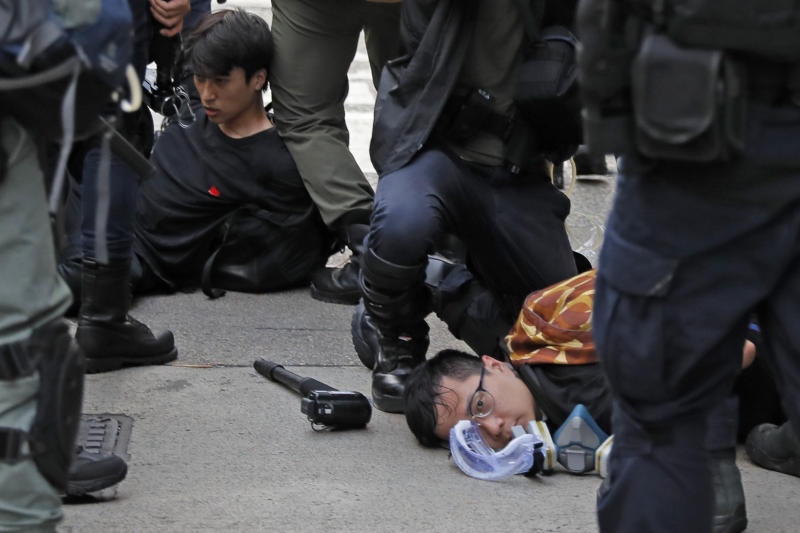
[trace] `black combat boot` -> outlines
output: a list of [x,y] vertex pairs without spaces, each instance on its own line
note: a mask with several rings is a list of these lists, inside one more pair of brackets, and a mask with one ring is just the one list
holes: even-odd
[[57,266],[57,272],[66,283],[70,290],[72,295],[72,302],[70,306],[65,312],[65,316],[72,317],[76,316],[80,307],[81,295],[81,286],[82,282],[81,278],[82,264],[81,259],[73,257],[61,260]]
[[714,506],[712,518],[712,533],[739,533],[747,527],[747,519],[744,492],[742,486],[740,473],[735,461],[736,457],[736,438],[738,418],[738,397],[730,396],[716,403],[709,413],[705,442],[705,446],[709,453],[714,499]]
[[404,411],[403,396],[406,382],[412,370],[424,361],[429,342],[428,326],[424,319],[429,310],[429,294],[423,283],[424,265],[408,267],[394,264],[384,260],[368,249],[363,257],[361,278],[360,282],[363,293],[363,302],[358,305],[352,319],[351,328],[354,346],[361,361],[369,368],[373,369],[372,396],[375,406],[382,411],[400,413]]
[[91,492],[96,492],[112,486],[123,480],[127,473],[127,464],[123,459],[113,454],[104,455],[89,452],[81,446],[77,446],[68,473],[65,493],[66,497],[79,497]]
[[155,336],[146,325],[132,318],[127,314],[131,302],[129,261],[117,262],[106,265],[84,259],[82,273],[82,301],[79,313],[76,339],[83,350],[87,363],[87,372],[93,373],[114,370],[126,365],[139,365],[162,364],[178,358],[172,333],[167,331]]
[[324,267],[313,275],[310,287],[311,297],[324,302],[353,305],[357,304],[361,295],[361,291],[359,283],[360,265],[360,259],[364,251],[364,240],[370,227],[365,224],[351,224],[344,228],[341,238],[353,253],[348,262],[340,268]]
[[712,526],[712,533],[738,533],[745,530],[747,526],[747,520],[745,504],[745,498],[739,470],[735,462],[735,453],[732,449],[729,454],[719,455],[712,453],[711,464],[712,481],[714,492],[714,510]]
[[800,477],[800,437],[791,422],[786,422],[780,426],[772,424],[761,424],[751,430],[747,438],[745,448],[750,459],[756,464],[764,468],[795,476]]
[[608,175],[609,171],[606,163],[604,154],[590,153],[586,145],[581,145],[573,158],[576,170],[578,175]]

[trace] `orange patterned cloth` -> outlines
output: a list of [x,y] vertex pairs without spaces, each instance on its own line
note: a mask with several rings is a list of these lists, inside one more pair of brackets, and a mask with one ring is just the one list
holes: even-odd
[[528,295],[518,318],[509,334],[504,339],[509,350],[511,363],[515,366],[526,364],[580,364],[597,363],[597,357],[591,329],[591,322],[596,274],[596,270],[593,269]]

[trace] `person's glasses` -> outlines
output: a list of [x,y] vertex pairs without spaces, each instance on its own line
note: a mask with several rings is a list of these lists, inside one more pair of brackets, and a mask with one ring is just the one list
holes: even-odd
[[485,367],[482,365],[478,387],[471,397],[468,406],[468,414],[473,418],[484,418],[488,416],[492,413],[494,406],[494,399],[491,393],[484,389],[483,385],[483,381],[485,374]]

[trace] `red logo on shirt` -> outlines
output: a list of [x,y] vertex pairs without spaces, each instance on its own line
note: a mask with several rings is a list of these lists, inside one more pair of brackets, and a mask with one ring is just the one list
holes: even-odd
[[213,196],[218,197],[220,196],[220,191],[214,186],[212,186],[207,192]]

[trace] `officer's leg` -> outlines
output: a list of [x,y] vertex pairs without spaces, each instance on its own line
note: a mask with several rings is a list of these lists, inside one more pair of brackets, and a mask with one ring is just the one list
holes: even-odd
[[362,362],[373,371],[373,398],[379,409],[401,413],[404,386],[411,369],[423,361],[428,345],[428,327],[424,319],[430,309],[428,292],[423,284],[427,257],[441,231],[453,231],[449,221],[449,210],[462,201],[462,170],[450,157],[439,151],[429,150],[422,153],[407,166],[382,178],[377,191],[375,207],[367,239],[361,279],[363,302],[356,310],[352,324],[354,344]]
[[479,354],[490,354],[501,358],[500,345],[517,316],[524,297],[532,291],[570,277],[576,273],[576,266],[563,223],[569,211],[569,200],[552,186],[544,173],[531,172],[518,177],[499,167],[489,175],[473,177],[469,184],[472,196],[485,201],[456,202],[450,209],[450,215],[458,220],[459,235],[469,251],[470,264],[478,276],[462,265],[453,265],[435,257],[429,259],[426,280],[432,294],[433,309],[454,335],[468,344]]
[[[740,531],[746,520],[738,502],[738,478],[729,448],[735,437],[735,406],[726,406],[721,414],[711,412],[714,405],[720,410],[741,361],[741,352],[749,309],[760,296],[759,291],[723,283],[725,268],[714,268],[715,263],[742,270],[735,257],[743,255],[739,246],[730,246],[726,254],[707,254],[702,260],[685,262],[678,265],[631,246],[613,231],[608,233],[597,283],[593,320],[595,339],[609,382],[619,404],[620,427],[614,419],[615,445],[607,486],[597,502],[601,531],[710,531],[713,514],[718,524],[740,525],[728,531]],[[715,461],[721,500],[730,497],[729,505],[722,505],[714,512],[714,486],[712,482],[712,457]],[[715,430],[707,435],[706,428],[711,416]]]
[[[5,170],[0,182],[0,274],[7,282],[0,284],[0,349],[3,363],[8,361],[5,350],[26,342],[36,328],[59,317],[70,304],[69,289],[55,272],[55,262],[42,175],[38,165],[35,150],[28,134],[9,118],[0,120],[0,130]],[[55,524],[62,517],[59,493],[44,477],[30,457],[15,462],[0,458],[0,529],[8,531],[53,531]],[[36,414],[39,389],[39,377],[36,373],[15,379],[0,379],[0,429],[28,431]]]
[[77,313],[80,303],[82,251],[82,239],[81,235],[82,215],[81,184],[70,175],[67,181],[69,188],[66,201],[62,208],[64,212],[65,241],[59,253],[59,261],[57,267],[58,273],[65,281],[71,290],[73,301],[66,313],[67,316],[73,316]]
[[570,209],[570,200],[551,184],[544,167],[530,169],[526,174],[516,175],[501,167],[496,167],[487,176],[474,179],[470,182],[476,200],[458,213],[459,237],[465,242],[475,274],[493,293],[503,300],[502,304],[513,322],[525,298],[531,292],[568,278],[577,273],[576,262],[569,242],[564,223]]
[[344,101],[348,91],[347,72],[355,54],[361,25],[358,15],[362,0],[349,0],[337,2],[320,2],[316,0],[275,0],[273,4],[273,22],[272,29],[275,48],[270,77],[277,127],[295,161],[301,176],[326,225],[334,227],[357,223],[367,223],[372,204],[373,191],[348,148],[349,136],[344,117]]
[[[104,192],[99,191],[99,176],[102,156],[100,148],[92,148],[84,159],[82,186],[82,202],[83,212],[82,235],[83,259],[81,301],[76,338],[87,358],[87,367],[90,372],[99,372],[117,369],[125,365],[161,364],[175,359],[177,354],[172,333],[168,331],[154,335],[148,327],[128,316],[131,300],[130,280],[135,211],[138,176],[116,156],[110,155],[109,190]],[[97,235],[98,202],[102,197],[108,201],[107,224],[101,224],[107,235]],[[108,257],[105,262],[98,260],[95,253],[98,240],[106,244]]]
[[764,424],[753,429],[747,439],[747,451],[752,460],[763,467],[800,477],[800,356],[797,351],[800,341],[800,333],[797,329],[797,302],[800,297],[800,277],[797,273],[799,266],[797,260],[787,266],[784,277],[775,288],[770,297],[759,309],[759,319],[762,329],[764,342],[768,348],[765,352],[770,359],[770,366],[775,370],[773,374],[789,421],[782,425]]
[[711,475],[708,463],[708,454],[704,447],[706,416],[700,414],[671,425],[659,431],[641,426],[616,403],[613,417],[614,449],[609,460],[609,474],[598,492],[598,518],[601,531],[616,532],[669,532],[673,531],[707,533],[711,530],[711,519],[713,504]]
[[712,517],[712,532],[717,533],[729,533],[743,531],[747,525],[745,499],[739,470],[736,464],[736,443],[738,423],[739,404],[738,397],[731,396],[715,404],[709,414],[706,439],[706,448],[709,452],[714,500],[714,509]]
[[[627,417],[621,423],[632,430],[620,434],[615,422],[615,448],[607,488],[597,502],[601,529],[609,531],[709,531],[714,510],[710,457],[703,427],[712,408],[724,400],[740,367],[746,328],[752,309],[766,296],[778,277],[776,269],[793,245],[782,241],[791,230],[777,233],[771,229],[796,227],[797,221],[759,206],[708,203],[700,210],[693,203],[704,203],[702,194],[684,194],[680,184],[649,176],[620,180],[601,255],[593,317],[593,330],[598,351],[614,395]],[[700,238],[695,233],[700,224],[707,228]],[[656,477],[633,472],[661,472]],[[694,421],[688,428],[683,423],[690,419]],[[734,434],[732,423],[726,433]]]
[[400,24],[401,3],[399,0],[394,2],[364,2],[364,26],[365,42],[368,54],[374,87],[378,87],[382,68],[386,62],[398,55],[400,40],[399,32]]

